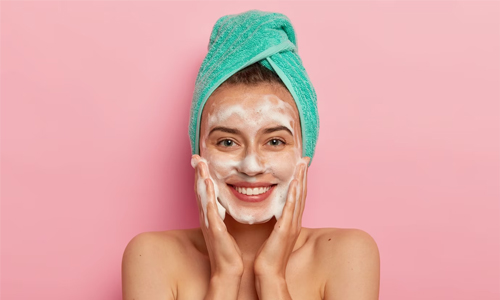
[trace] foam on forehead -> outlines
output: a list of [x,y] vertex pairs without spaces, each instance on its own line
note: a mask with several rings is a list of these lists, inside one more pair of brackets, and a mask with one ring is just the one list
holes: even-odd
[[216,124],[223,122],[235,115],[246,121],[245,125],[252,126],[259,126],[261,122],[270,121],[274,121],[290,129],[294,133],[293,127],[290,125],[290,121],[293,121],[294,109],[290,104],[282,100],[275,95],[270,94],[262,95],[257,105],[250,108],[243,106],[251,102],[256,98],[243,93],[240,103],[235,104],[222,102],[220,108],[215,112],[211,114],[209,112],[208,128],[210,128]]

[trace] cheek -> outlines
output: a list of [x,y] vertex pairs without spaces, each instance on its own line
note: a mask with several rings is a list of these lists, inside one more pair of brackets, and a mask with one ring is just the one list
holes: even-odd
[[284,152],[277,152],[268,154],[265,159],[269,169],[273,174],[273,176],[281,180],[286,181],[290,180],[294,176],[295,170],[296,165],[300,159],[300,153],[295,149],[290,151]]
[[225,178],[229,176],[235,172],[235,165],[238,163],[236,159],[232,158],[231,156],[221,152],[217,153],[218,152],[204,151],[204,157],[208,163],[210,172],[215,179],[221,179]]

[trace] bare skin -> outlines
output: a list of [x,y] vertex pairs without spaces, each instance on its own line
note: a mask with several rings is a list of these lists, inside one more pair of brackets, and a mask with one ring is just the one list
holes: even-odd
[[[201,299],[233,300],[260,299],[311,299],[378,300],[379,288],[380,258],[377,245],[369,234],[358,229],[322,228],[305,228],[300,225],[307,195],[307,162],[294,170],[285,165],[295,158],[299,166],[301,161],[308,162],[308,158],[296,157],[296,153],[301,153],[300,123],[298,112],[293,99],[286,89],[266,84],[257,86],[232,86],[219,89],[211,95],[203,111],[200,135],[200,156],[214,160],[246,159],[251,154],[256,163],[236,165],[224,168],[234,168],[226,177],[220,176],[227,170],[213,162],[210,166],[202,162],[197,165],[194,178],[205,180],[206,190],[203,194],[195,188],[199,206],[200,228],[193,229],[142,233],[132,239],[125,250],[122,265],[122,277],[123,299]],[[252,225],[237,221],[228,213],[223,221],[218,214],[214,188],[228,189],[242,178],[273,183],[277,186],[288,184],[287,180],[279,180],[292,175],[281,217],[265,220],[268,198],[260,203],[249,203],[227,195],[227,205],[234,216],[243,220],[242,216],[251,214],[257,222]],[[276,124],[249,123],[235,118],[219,123],[209,122],[211,116],[228,104],[243,105],[250,113],[261,100],[270,95],[289,104],[293,109],[286,112],[290,117],[290,129],[265,133],[265,129]],[[208,228],[205,224],[200,195],[208,195],[207,210]],[[237,133],[217,132],[209,135],[210,130],[217,126],[239,129]],[[270,171],[264,167],[268,161],[279,163]],[[209,179],[209,174],[218,174],[221,179],[214,182]],[[252,99],[247,104],[241,98],[243,94]],[[195,154],[194,159],[201,158]]]

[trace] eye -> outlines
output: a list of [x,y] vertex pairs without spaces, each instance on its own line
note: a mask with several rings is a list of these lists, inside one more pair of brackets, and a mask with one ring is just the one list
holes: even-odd
[[222,143],[223,147],[230,147],[234,146],[235,142],[233,140],[227,139],[226,139],[219,141],[217,144],[217,145],[221,145]]
[[280,146],[286,144],[286,142],[280,139],[272,139],[267,142],[270,143],[271,146],[276,146],[274,147]]

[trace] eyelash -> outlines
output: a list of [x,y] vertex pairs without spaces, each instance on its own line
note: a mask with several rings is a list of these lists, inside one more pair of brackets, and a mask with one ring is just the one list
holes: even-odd
[[[278,141],[282,143],[284,145],[286,145],[286,142],[284,140],[276,138],[272,138],[274,139],[269,140],[266,144],[272,141]],[[221,144],[226,141],[231,141],[232,143],[236,143],[233,140],[229,139],[224,139],[220,141],[216,144],[218,145],[222,145]],[[227,148],[232,147],[230,146],[223,146]],[[277,146],[279,146],[278,144]]]
[[[220,141],[216,144],[218,145],[222,145],[220,144],[226,141],[231,141],[234,145],[235,142],[233,140],[229,139],[224,139]],[[223,146],[227,148],[232,147],[230,146]]]
[[286,142],[285,141],[281,139],[274,138],[270,140],[269,139],[268,143],[272,141],[278,141],[282,143],[284,145],[286,145]]

